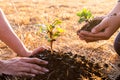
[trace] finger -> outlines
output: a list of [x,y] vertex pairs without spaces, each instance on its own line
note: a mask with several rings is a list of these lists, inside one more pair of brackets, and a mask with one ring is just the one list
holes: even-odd
[[81,35],[85,36],[83,37],[88,37],[99,38],[103,38],[103,40],[105,36],[105,32],[101,32],[94,34],[90,32],[86,31],[81,31]]
[[89,37],[85,38],[85,40],[87,43],[92,42],[98,41],[103,39],[99,38],[94,38],[90,37],[88,38]]
[[22,76],[31,77],[35,77],[35,74],[24,72],[18,72],[18,73],[14,75],[18,76]]
[[86,43],[94,42],[99,41],[99,39],[97,40],[85,40]]
[[24,72],[34,74],[45,74],[45,72],[43,72],[37,69],[31,68],[32,67],[28,68],[24,67],[25,68],[22,68],[18,71],[20,72]]
[[36,58],[23,58],[21,59],[20,60],[20,61],[29,63],[38,64],[38,65],[43,64],[48,64],[48,62],[47,61]]
[[[34,73],[38,74],[36,73],[41,73],[41,75],[43,71],[43,74],[47,72],[49,72],[49,70],[45,68],[35,64],[25,63],[25,65],[19,70],[21,71],[30,72],[36,74]],[[26,67],[27,67],[27,68],[26,69]]]
[[45,74],[45,72],[44,71],[40,71],[33,69],[31,69],[30,73],[35,74]]
[[78,36],[81,30],[78,30],[77,33]]
[[84,40],[84,35],[80,34],[78,35],[81,40]]
[[[82,33],[84,41],[85,40],[95,41],[102,40],[108,40],[111,36],[107,30],[107,28],[105,32],[101,32],[96,34],[93,34],[89,32],[84,32]],[[106,32],[107,32],[107,33],[106,34]]]
[[32,55],[37,54],[44,51],[46,49],[43,45],[42,47],[40,47],[34,50],[32,54]]
[[101,32],[101,31],[106,29],[107,27],[107,23],[102,21],[101,23],[94,27],[91,31],[92,33],[96,33]]
[[[80,39],[82,36],[82,39],[86,41],[87,42],[91,42],[101,40],[106,39],[105,36],[106,35],[102,35],[105,33],[101,33],[95,34],[85,31],[82,31],[81,34],[79,34]],[[83,33],[82,34],[82,32],[83,32]]]
[[33,70],[34,69],[38,71],[39,71],[40,74],[43,74],[50,71],[46,68],[42,67],[41,67],[37,65],[33,65],[31,66]]

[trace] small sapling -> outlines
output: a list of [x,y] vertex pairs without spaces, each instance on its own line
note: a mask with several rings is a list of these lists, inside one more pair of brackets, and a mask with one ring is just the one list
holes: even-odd
[[[78,22],[80,23],[85,22],[85,26],[84,24],[81,29],[77,31],[77,33],[78,35],[80,31],[83,30],[91,32],[92,28],[99,24],[103,19],[105,17],[94,17],[91,11],[85,8],[83,9],[77,13],[77,16],[81,17],[80,18]],[[103,29],[102,31],[104,31]]]
[[89,21],[94,18],[94,17],[91,12],[91,11],[85,8],[83,8],[80,12],[76,13],[78,14],[76,15],[80,17],[79,22],[80,23],[85,22],[83,21],[87,22],[91,22]]
[[48,25],[43,25],[45,24],[39,25],[40,29],[40,33],[44,34],[46,40],[50,43],[50,49],[52,54],[53,52],[53,42],[57,40],[56,39],[60,36],[61,36],[61,32],[62,33],[65,31],[61,28],[57,26],[61,24],[61,21],[59,20],[55,20],[54,22]]

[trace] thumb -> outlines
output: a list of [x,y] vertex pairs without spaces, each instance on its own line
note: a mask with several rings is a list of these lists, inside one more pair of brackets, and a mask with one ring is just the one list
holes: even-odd
[[103,23],[101,23],[99,24],[92,29],[91,32],[94,33],[98,33],[104,30],[105,30],[106,27],[105,26]]
[[37,54],[44,51],[45,49],[45,47],[43,46],[41,47],[39,47],[33,50],[32,55]]
[[95,33],[104,32],[105,30],[109,25],[108,18],[106,18],[101,21],[103,22],[101,22],[90,31],[93,33]]

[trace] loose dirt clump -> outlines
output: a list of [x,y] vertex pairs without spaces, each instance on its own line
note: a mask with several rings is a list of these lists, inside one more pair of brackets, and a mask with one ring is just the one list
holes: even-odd
[[[97,17],[95,18],[90,21],[86,23],[85,22],[85,26],[84,24],[80,30],[78,30],[77,34],[78,33],[82,30],[88,31],[91,32],[92,28],[99,24],[103,19],[103,17]],[[104,31],[103,29],[102,31]]]
[[[50,63],[47,65],[43,67],[45,67],[49,69],[49,72],[43,75],[36,75],[36,76],[32,78],[26,77],[17,77],[16,76],[17,80],[86,80],[84,79],[91,80],[111,80],[102,72],[102,68],[99,63],[95,63],[90,61],[85,58],[85,56],[82,56],[75,54],[74,55],[70,52],[64,53],[60,52],[62,53],[56,52],[54,51],[52,55],[51,52],[47,50],[45,50],[45,51],[39,54],[33,56],[30,58],[36,57],[47,61]],[[15,77],[6,75],[2,75],[4,76],[0,77],[0,80],[16,80]],[[40,66],[42,66],[41,64]]]

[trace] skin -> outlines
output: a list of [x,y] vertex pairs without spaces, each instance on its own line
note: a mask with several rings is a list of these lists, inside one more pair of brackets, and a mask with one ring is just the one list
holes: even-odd
[[[87,42],[92,42],[100,40],[106,40],[110,38],[116,31],[120,26],[120,2],[118,2],[109,14],[103,19],[101,23],[94,27],[91,32],[85,31],[80,31],[80,33],[78,33],[78,35],[81,40],[85,40]],[[117,15],[116,16],[114,15],[116,12]],[[103,31],[101,33],[101,30],[105,30]]]
[[48,63],[44,61],[37,58],[30,58],[32,59],[25,57],[23,58],[16,58],[9,60],[0,60],[0,73],[8,74],[18,76],[33,76],[33,77],[37,74],[45,74],[45,73],[49,71],[45,68],[37,65],[45,64],[44,65]]
[[20,76],[22,75],[27,76],[35,76],[37,74],[44,74],[49,71],[49,70],[43,67],[37,65],[41,65],[45,64],[44,65],[48,64],[48,62],[40,59],[34,58],[26,58],[32,55],[37,54],[39,52],[41,52],[45,50],[45,47],[39,47],[32,51],[29,51],[21,41],[15,33],[11,27],[2,10],[0,8],[0,40],[1,40],[15,52],[20,56],[23,56],[20,58],[16,58],[8,60],[0,60],[0,74],[4,73],[5,74],[15,75]]

